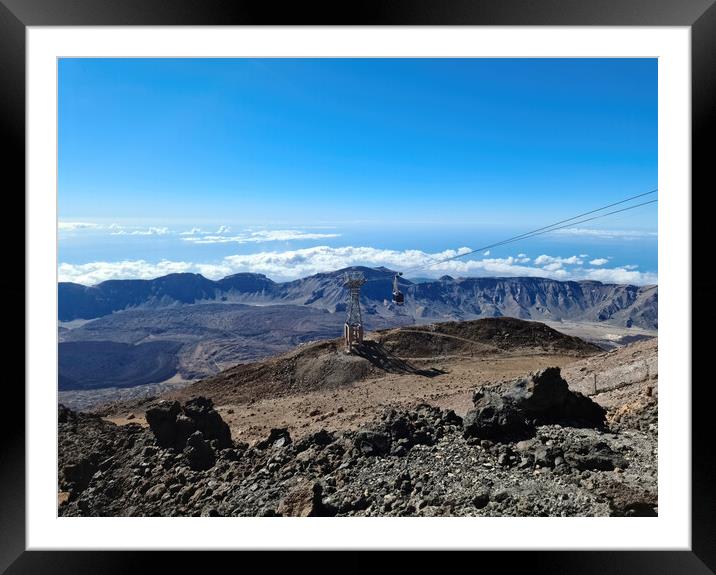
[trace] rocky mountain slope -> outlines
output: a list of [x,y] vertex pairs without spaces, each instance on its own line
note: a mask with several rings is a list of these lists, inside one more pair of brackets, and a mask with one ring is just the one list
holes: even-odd
[[569,382],[571,388],[590,396],[608,409],[610,426],[617,428],[624,425],[645,430],[657,424],[658,376],[658,339],[649,339],[570,363],[564,370],[564,376]]
[[599,353],[601,349],[578,338],[565,335],[543,324],[510,318],[490,318],[463,322],[446,322],[424,326],[381,330],[368,334],[362,345],[352,354],[345,354],[342,339],[327,340],[301,346],[286,354],[256,362],[241,364],[175,392],[174,397],[188,397],[207,396],[219,404],[257,400],[267,397],[275,398],[282,395],[334,390],[367,379],[391,374],[413,378],[432,378],[442,374],[439,368],[420,366],[421,359],[458,358],[463,356],[498,357],[508,355],[527,356],[536,354],[569,355],[583,357]]
[[[368,318],[373,315],[411,320],[461,320],[481,317],[508,316],[526,319],[557,321],[563,319],[612,323],[618,325],[657,329],[657,286],[641,286],[606,284],[596,281],[564,282],[543,278],[520,277],[512,278],[452,278],[446,275],[438,280],[415,283],[401,278],[402,288],[406,295],[406,306],[398,308],[390,303],[391,285],[394,272],[385,268],[354,267],[349,270],[361,270],[368,281],[362,291],[362,303]],[[282,283],[274,282],[262,274],[240,273],[213,282],[198,274],[173,274],[151,280],[113,280],[90,286],[61,282],[58,287],[59,320],[92,319],[118,311],[137,308],[152,309],[178,305],[212,302],[228,302],[260,305],[275,304],[305,305],[335,312],[345,311],[346,292],[342,286],[345,269]]]
[[[97,389],[111,387],[123,388],[164,381],[178,374],[186,381],[217,373],[236,363],[260,359],[291,349],[301,343],[334,337],[341,333],[344,316],[308,306],[286,305],[253,306],[242,304],[224,304],[215,303],[155,309],[133,309],[105,316],[72,329],[62,330],[59,334],[59,357],[60,391]],[[377,317],[369,325],[372,329],[396,324]]]
[[[473,388],[470,404],[462,413],[418,402],[408,407],[387,406],[370,424],[306,432],[300,429],[276,428],[251,444],[237,440],[210,399],[198,397],[184,401],[153,401],[145,407],[145,423],[112,424],[93,414],[80,414],[59,407],[59,515],[160,516],[647,516],[657,514],[656,377],[650,372],[648,392],[637,382],[619,387],[623,398],[607,407],[572,389],[557,367]],[[627,355],[592,354],[572,364],[580,375],[591,369],[607,378],[610,369],[627,362]],[[412,387],[416,374],[400,373],[404,385]],[[298,391],[308,398],[318,398],[315,385],[308,391]],[[644,348],[638,362],[654,352]],[[624,417],[624,406],[629,406],[631,417]]]

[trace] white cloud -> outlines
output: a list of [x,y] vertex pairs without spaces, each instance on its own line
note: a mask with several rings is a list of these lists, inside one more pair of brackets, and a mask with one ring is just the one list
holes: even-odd
[[484,252],[483,255],[484,256],[489,256],[490,254],[490,250],[488,250]]
[[370,247],[341,247],[315,246],[302,249],[283,251],[264,251],[255,253],[229,256],[215,262],[190,263],[164,260],[158,263],[150,263],[143,260],[78,264],[63,263],[59,267],[60,280],[76,282],[91,285],[108,279],[131,278],[151,278],[175,272],[195,272],[215,280],[237,272],[263,273],[278,281],[293,279],[355,265],[380,266],[435,278],[445,274],[456,276],[509,276],[546,277],[561,280],[591,279],[611,283],[651,284],[657,281],[656,274],[636,271],[625,266],[614,268],[589,268],[575,267],[575,256],[565,258],[543,255],[538,258],[542,264],[527,265],[531,259],[524,257],[488,258],[476,259],[455,259],[437,264],[433,262],[469,252],[469,247],[429,254],[419,250],[389,250]]
[[418,250],[407,250],[403,251],[385,250],[368,247],[348,247],[334,248],[326,246],[317,246],[309,248],[280,252],[263,252],[252,254],[228,256],[224,260],[222,271],[229,269],[236,271],[256,271],[278,279],[294,278],[355,265],[382,266],[397,270],[412,270],[421,268],[412,273],[437,277],[444,274],[467,276],[471,275],[540,276],[548,276],[560,279],[568,277],[566,270],[557,270],[552,273],[545,273],[544,269],[521,265],[527,262],[530,258],[485,258],[478,260],[452,260],[437,264],[431,263],[471,251],[470,249],[448,250],[431,255]]
[[608,263],[609,260],[605,258],[597,258],[592,260],[588,263],[591,265],[597,266],[601,266],[607,263]]
[[[114,223],[108,225],[95,223],[83,222],[75,222],[59,221],[58,226],[59,230],[65,232],[72,232],[80,230],[108,230],[111,235],[141,235],[145,236],[154,235],[166,235],[172,233],[170,229],[166,227],[154,227],[142,228],[135,226],[125,226]],[[193,230],[198,230],[198,228],[193,228]]]
[[202,233],[202,232],[201,228],[195,227],[194,227],[187,231],[185,231],[180,233],[180,235],[194,235]]
[[323,233],[307,232],[296,230],[262,230],[234,236],[209,235],[185,237],[183,240],[198,244],[235,243],[243,244],[248,243],[257,243],[277,241],[312,240],[340,237],[340,234],[334,233]]
[[606,283],[631,284],[642,285],[657,283],[657,274],[649,272],[641,272],[629,270],[624,267],[618,267],[614,268],[609,268],[589,269],[585,270],[584,279],[590,279],[600,281]]
[[73,231],[89,229],[97,229],[101,227],[99,224],[86,222],[76,222],[58,221],[58,229],[61,231]]
[[118,226],[116,230],[110,235],[133,235],[146,236],[163,235],[167,235],[171,233],[168,227],[151,227],[144,229],[133,229],[128,231],[120,226]]
[[640,230],[611,230],[601,229],[579,228],[563,228],[565,229],[556,230],[552,233],[563,235],[576,236],[587,236],[596,237],[604,239],[628,239],[651,238],[656,238],[658,234],[655,232]]
[[340,233],[332,233],[312,232],[292,229],[282,230],[263,230],[253,231],[249,229],[234,235],[228,235],[232,228],[227,225],[222,225],[214,232],[208,232],[196,227],[178,233],[164,226],[154,226],[146,227],[120,225],[115,222],[109,225],[86,222],[76,222],[60,221],[58,225],[60,232],[69,233],[81,230],[99,230],[108,231],[110,235],[119,236],[163,236],[173,234],[180,235],[182,240],[193,243],[201,244],[237,243],[241,244],[286,241],[315,240],[340,237]]
[[575,255],[565,258],[560,257],[556,257],[543,254],[534,259],[534,263],[539,266],[546,265],[560,264],[560,265],[581,265],[584,261],[579,257]]
[[191,271],[194,265],[190,263],[165,260],[155,263],[150,263],[143,260],[127,260],[115,262],[94,262],[83,264],[75,264],[61,263],[58,268],[59,281],[75,282],[87,285],[93,285],[111,279],[149,279],[172,273]]

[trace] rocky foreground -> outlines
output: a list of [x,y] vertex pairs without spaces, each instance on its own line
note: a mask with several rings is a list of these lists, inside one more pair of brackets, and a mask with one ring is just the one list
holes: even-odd
[[268,437],[252,445],[237,443],[211,401],[200,396],[183,403],[165,400],[149,407],[146,413],[149,429],[133,423],[117,426],[98,417],[59,407],[59,515],[90,516],[646,516],[657,514],[657,405],[650,388],[626,418],[569,389],[558,368],[551,368],[474,393],[473,408],[462,418],[453,412],[424,404],[401,410],[388,409],[373,425],[363,429],[333,433],[324,430],[293,441],[288,429],[273,429]]

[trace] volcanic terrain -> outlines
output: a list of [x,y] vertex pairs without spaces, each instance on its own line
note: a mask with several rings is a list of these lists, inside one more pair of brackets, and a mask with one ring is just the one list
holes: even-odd
[[59,514],[64,515],[566,515],[652,515],[657,513],[657,412],[658,380],[656,340],[643,341],[609,352],[536,322],[498,318],[372,332],[355,354],[346,354],[338,340],[305,344],[288,353],[260,362],[242,364],[162,397],[111,404],[94,413],[79,414],[60,406]]
[[385,268],[356,267],[308,276],[291,282],[278,283],[260,274],[240,273],[214,282],[197,274],[174,274],[149,280],[111,280],[91,287],[62,282],[58,285],[60,401],[74,409],[86,409],[107,401],[162,394],[174,386],[212,376],[241,362],[258,361],[293,350],[298,344],[329,339],[341,333],[346,314],[345,272],[361,272],[367,281],[360,293],[364,325],[369,331],[413,325],[420,326],[440,321],[466,321],[483,318],[512,317],[543,322],[563,333],[575,335],[604,347],[614,347],[637,339],[657,336],[658,287],[608,284],[592,281],[564,282],[543,278],[442,278],[417,283],[401,278],[401,289],[406,294],[405,304],[399,307],[390,301],[394,272]]

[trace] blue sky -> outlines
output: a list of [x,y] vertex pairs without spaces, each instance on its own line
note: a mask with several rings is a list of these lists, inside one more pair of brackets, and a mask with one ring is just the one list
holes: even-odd
[[[339,264],[416,265],[432,255],[484,245],[657,187],[657,60],[649,59],[61,59],[59,65],[59,199],[61,279],[90,283],[116,277],[145,277],[169,271],[199,271],[213,277],[237,271],[259,271],[281,280]],[[607,281],[656,282],[656,204],[529,241],[517,243],[468,259],[473,264],[428,270],[420,275],[541,275],[571,279],[590,277]],[[540,255],[556,260],[537,265]]]

